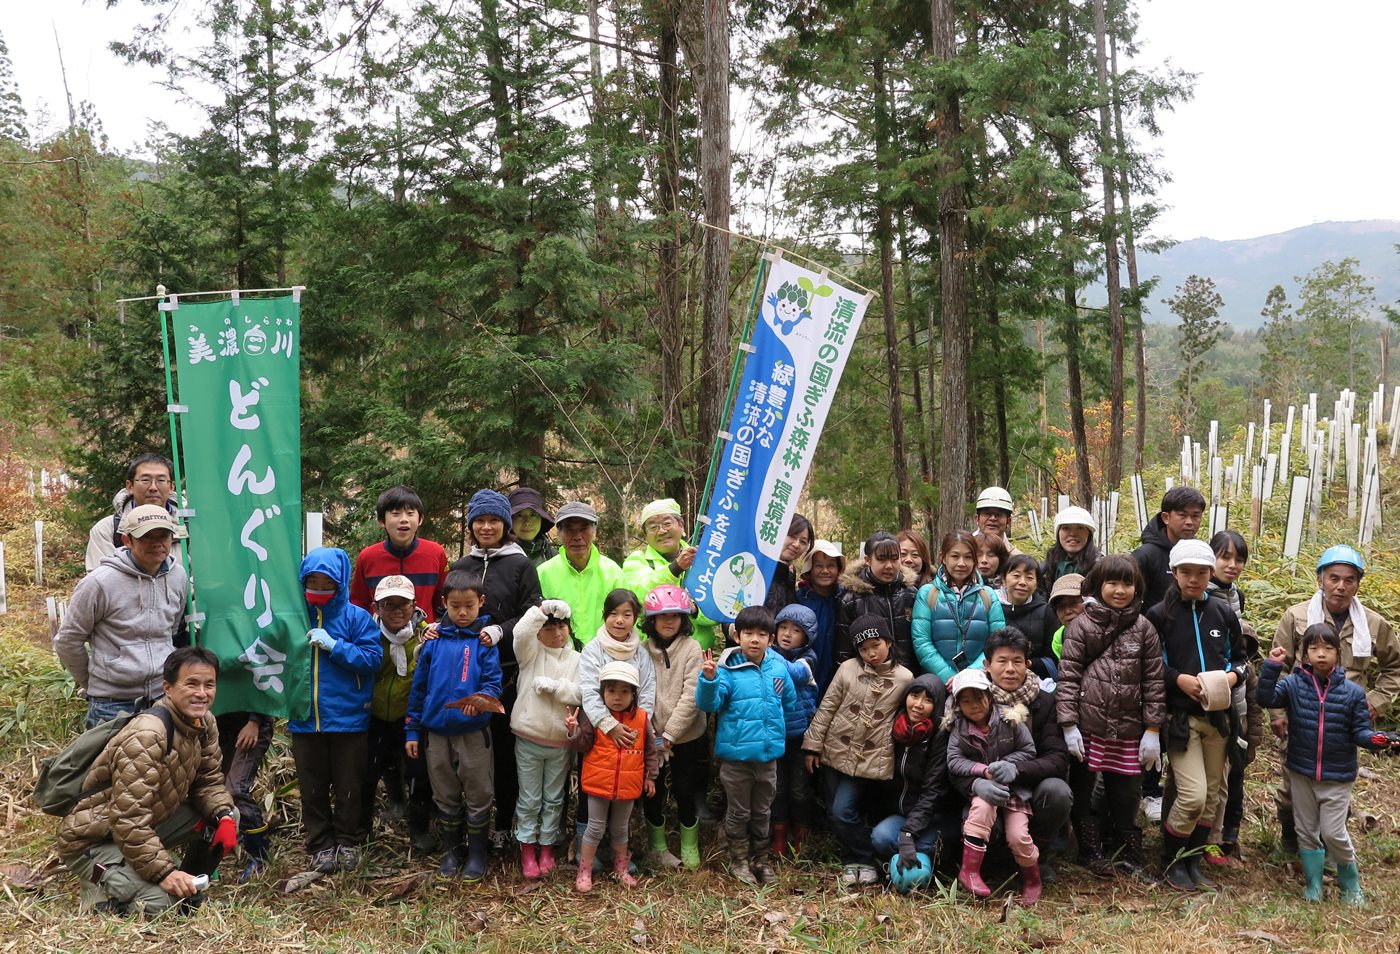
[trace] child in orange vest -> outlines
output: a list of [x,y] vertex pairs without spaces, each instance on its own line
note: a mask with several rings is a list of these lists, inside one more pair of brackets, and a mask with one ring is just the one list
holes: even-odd
[[580,789],[588,800],[588,824],[581,841],[575,889],[584,893],[592,888],[592,865],[605,831],[610,832],[616,878],[627,887],[637,886],[637,880],[629,873],[628,826],[634,803],[644,795],[654,796],[659,760],[654,730],[648,713],[636,705],[640,680],[636,666],[626,662],[611,661],[598,670],[599,692],[611,716],[628,730],[618,742],[609,734],[597,732],[586,715],[572,708],[564,720],[568,738],[576,749],[585,753],[580,776]]

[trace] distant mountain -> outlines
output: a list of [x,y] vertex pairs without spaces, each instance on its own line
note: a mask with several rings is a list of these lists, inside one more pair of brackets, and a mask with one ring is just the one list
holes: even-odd
[[[1149,304],[1147,321],[1170,323],[1174,319],[1161,300],[1174,294],[1177,287],[1191,274],[1212,278],[1225,303],[1221,317],[1238,328],[1257,328],[1265,322],[1260,314],[1268,291],[1276,284],[1284,285],[1290,304],[1297,305],[1298,284],[1294,277],[1303,277],[1324,261],[1353,257],[1360,262],[1360,271],[1374,287],[1378,304],[1394,304],[1400,297],[1400,220],[1373,220],[1367,221],[1319,223],[1272,235],[1227,241],[1199,238],[1184,241],[1160,254],[1139,255],[1139,274],[1144,278],[1157,274],[1161,280]],[[1104,300],[1103,288],[1090,290],[1089,301]]]

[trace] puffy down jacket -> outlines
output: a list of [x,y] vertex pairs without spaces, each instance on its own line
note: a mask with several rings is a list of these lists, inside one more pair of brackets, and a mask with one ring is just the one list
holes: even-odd
[[749,660],[737,646],[722,653],[715,678],[707,679],[702,672],[696,687],[696,702],[700,709],[718,714],[714,752],[716,758],[729,761],[756,762],[774,761],[785,753],[787,713],[797,709],[798,703],[787,662],[770,648],[759,665]]

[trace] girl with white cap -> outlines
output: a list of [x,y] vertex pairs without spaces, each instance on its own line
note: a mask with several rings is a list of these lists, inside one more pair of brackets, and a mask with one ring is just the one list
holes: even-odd
[[1231,700],[1231,689],[1246,676],[1247,662],[1239,619],[1224,601],[1210,598],[1208,588],[1217,558],[1207,542],[1186,538],[1173,546],[1168,561],[1173,576],[1165,599],[1146,614],[1160,635],[1166,669],[1167,715],[1161,746],[1168,753],[1178,794],[1163,822],[1163,852],[1166,880],[1171,886],[1185,891],[1216,887],[1200,870],[1201,850],[1209,839],[1225,763],[1227,740],[1240,734]]
[[1055,541],[1047,552],[1041,575],[1042,591],[1048,594],[1060,576],[1070,574],[1086,575],[1102,555],[1094,540],[1097,528],[1093,515],[1083,507],[1071,506],[1059,511],[1054,520]]

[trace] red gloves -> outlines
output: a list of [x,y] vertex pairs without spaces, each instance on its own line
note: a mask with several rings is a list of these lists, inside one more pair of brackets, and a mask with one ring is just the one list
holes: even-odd
[[219,852],[221,857],[226,856],[233,851],[237,843],[237,825],[232,815],[226,815],[219,822],[210,845]]

